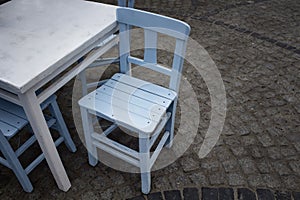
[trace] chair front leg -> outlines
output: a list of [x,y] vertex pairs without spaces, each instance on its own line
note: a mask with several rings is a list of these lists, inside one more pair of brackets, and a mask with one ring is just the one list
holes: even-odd
[[85,137],[86,147],[88,151],[89,164],[92,166],[94,166],[96,165],[98,161],[97,148],[93,145],[92,140],[92,133],[94,132],[91,115],[88,112],[88,110],[82,107],[80,107],[81,112],[82,122],[84,134]]
[[150,160],[150,142],[149,135],[139,134],[139,144],[140,162],[141,181],[142,183],[142,191],[144,194],[148,194],[150,191],[151,185]]
[[31,192],[33,191],[33,187],[31,183],[27,174],[22,166],[19,161],[15,153],[11,147],[9,143],[0,130],[0,149],[2,153],[6,159],[16,176],[23,188],[25,192]]

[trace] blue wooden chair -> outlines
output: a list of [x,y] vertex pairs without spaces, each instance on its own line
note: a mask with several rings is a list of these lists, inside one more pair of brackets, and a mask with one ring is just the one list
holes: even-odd
[[[16,176],[23,188],[27,192],[31,192],[33,188],[28,175],[44,158],[43,153],[39,156],[25,168],[21,164],[18,158],[36,141],[34,134],[15,151],[10,144],[9,140],[21,131],[20,130],[29,125],[26,115],[22,107],[10,102],[0,98],[0,149],[2,153],[3,157],[0,157],[0,163],[9,168],[14,172]],[[75,152],[76,148],[70,136],[62,116],[60,110],[56,101],[56,97],[54,94],[41,104],[41,108],[43,109],[49,108],[49,116],[45,116],[48,126],[58,131],[60,135],[55,141],[55,145],[57,146],[63,142],[65,143],[68,148],[71,152]]]
[[[80,73],[80,78],[82,83],[82,87],[83,95],[86,95],[88,90],[88,89],[97,87],[101,85],[107,81],[108,80],[103,80],[96,82],[92,82],[88,83],[86,79],[86,75],[84,70],[83,72]],[[101,57],[97,59],[93,62],[93,63],[88,66],[88,68],[91,68],[104,66],[116,63],[119,63],[120,61],[119,57],[106,58]],[[114,46],[117,46],[118,44],[118,34],[115,34],[105,40],[99,44],[96,48],[105,48],[105,46],[108,46],[107,50]],[[126,7],[133,8],[135,3],[135,0],[118,0],[118,6],[122,7]]]
[[[117,11],[117,19],[120,29],[120,69],[121,73],[117,73],[102,86],[80,99],[79,103],[81,111],[83,126],[90,165],[94,166],[98,163],[97,148],[101,149],[140,168],[142,187],[142,192],[146,194],[150,191],[151,180],[150,171],[163,146],[171,147],[174,131],[174,124],[179,87],[185,52],[188,37],[190,30],[189,24],[167,17],[143,11],[127,8],[119,8]],[[176,38],[176,45],[173,59],[172,68],[165,67],[157,63],[157,39],[158,33],[164,34]],[[130,76],[130,64],[141,66],[164,74],[170,76],[169,88],[167,88]],[[139,139],[139,151],[134,150],[107,137],[118,125],[134,132]],[[144,49],[144,60],[130,55],[130,36],[129,31],[131,26],[139,27],[144,29],[145,44]],[[93,128],[92,121],[92,114],[110,121],[114,124],[102,133],[96,133]],[[154,143],[158,143],[153,153],[149,152]]]

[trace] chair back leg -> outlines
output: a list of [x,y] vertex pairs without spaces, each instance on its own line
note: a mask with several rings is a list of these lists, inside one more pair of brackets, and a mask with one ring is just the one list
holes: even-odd
[[0,149],[5,158],[10,166],[10,167],[15,174],[17,178],[22,186],[25,192],[31,192],[33,191],[33,187],[31,183],[27,174],[23,168],[11,146],[8,141],[2,133],[0,130]]
[[63,118],[57,103],[55,100],[51,102],[49,106],[49,109],[54,118],[56,118],[56,123],[57,123],[60,135],[64,138],[64,142],[69,150],[72,152],[76,152],[76,147],[71,137],[70,136],[69,132]]

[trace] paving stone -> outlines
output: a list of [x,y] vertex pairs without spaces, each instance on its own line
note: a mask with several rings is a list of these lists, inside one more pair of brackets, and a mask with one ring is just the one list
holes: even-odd
[[233,146],[232,145],[231,150],[235,156],[239,156],[239,157],[247,155],[248,153],[245,147],[241,146]]
[[278,137],[277,140],[277,144],[281,146],[286,146],[290,145],[290,142],[284,137]]
[[216,188],[204,188],[206,187],[202,188],[202,200],[218,200],[218,189]]
[[261,148],[257,146],[249,146],[248,150],[253,157],[256,158],[260,158],[264,157],[264,152],[263,148]]
[[179,173],[174,173],[170,175],[169,176],[169,181],[173,189],[174,188],[179,188],[183,187],[187,185],[190,185],[191,183],[190,179],[185,174]]
[[225,170],[225,172],[237,172],[235,171],[239,170],[239,165],[236,159],[232,160],[227,160],[222,162],[223,166]]
[[233,156],[231,152],[227,149],[223,147],[218,147],[220,148],[214,148],[215,150],[214,152],[217,156],[220,161],[228,160],[232,158],[233,158]]
[[199,162],[195,160],[191,157],[183,157],[180,161],[181,165],[183,168],[184,172],[187,172],[195,170],[199,168]]
[[247,135],[249,136],[244,136],[240,138],[242,145],[245,146],[253,145],[257,144],[257,140],[255,136],[251,135]]
[[208,184],[208,183],[206,175],[202,172],[200,171],[201,172],[192,173],[190,176],[189,174],[189,178],[193,181],[191,182],[197,186],[209,185]]
[[[300,146],[298,129],[300,108],[299,99],[299,58],[300,44],[297,29],[299,0],[261,0],[249,1],[233,0],[221,1],[213,0],[209,1],[199,0],[184,1],[176,0],[141,0],[136,2],[136,7],[178,18],[188,22],[192,28],[192,37],[206,49],[216,64],[224,82],[227,94],[227,114],[224,131],[217,145],[209,155],[208,162],[203,165],[188,153],[184,155],[186,160],[177,162],[161,170],[153,177],[152,184],[154,191],[162,191],[181,188],[190,185],[195,185],[199,188],[205,185],[210,185],[209,181],[217,186],[223,182],[226,189],[229,184],[242,187],[261,188],[279,189],[285,191],[290,191],[294,199],[300,199],[299,189],[300,171],[299,160]],[[0,192],[0,199],[15,199],[19,197],[26,199],[38,199],[42,197],[46,199],[71,199],[75,197],[110,199],[118,199],[121,193],[139,194],[140,185],[139,178],[126,178],[131,177],[112,170],[102,173],[103,164],[94,168],[89,167],[86,161],[86,151],[76,152],[76,157],[63,149],[62,153],[66,168],[72,183],[70,191],[61,195],[51,188],[56,187],[54,182],[49,183],[50,173],[46,179],[35,174],[43,174],[47,173],[38,168],[31,174],[35,189],[33,194],[25,195],[12,174],[2,177],[3,169],[1,165]],[[209,124],[210,116],[210,102],[205,83],[199,83],[199,74],[190,71],[185,72],[185,77],[191,77],[190,82],[200,102],[201,117],[203,121],[200,125],[199,133],[204,135]],[[81,145],[81,141],[77,135],[72,116],[72,95],[65,95],[72,93],[74,80],[58,91],[58,100],[70,131],[75,138],[76,144]],[[249,195],[241,195],[242,189],[238,189],[238,199],[251,199],[253,192]],[[202,141],[199,137],[192,149],[197,153]],[[276,198],[289,198],[282,193],[275,193]],[[105,3],[116,4],[114,0],[101,0]],[[43,194],[41,185],[46,185],[44,189],[50,194]],[[223,180],[223,171],[227,174]],[[221,190],[216,188],[218,196]],[[136,199],[145,199],[143,195]],[[203,62],[198,58],[197,63]],[[111,73],[108,68],[107,75]],[[166,57],[162,52],[161,57]],[[96,79],[97,75],[91,74]],[[137,187],[132,187],[137,182]],[[217,176],[221,177],[220,181]]]
[[293,196],[294,200],[300,200],[300,192],[293,192]]
[[209,171],[219,171],[220,167],[220,163],[217,161],[213,159],[203,159],[201,162],[201,168],[202,168]]
[[128,199],[126,200],[145,200],[144,196],[140,196],[136,197]]
[[197,188],[184,188],[183,191],[183,196],[184,198],[182,199],[187,200],[199,200],[199,192]]
[[166,200],[179,200],[183,199],[181,197],[180,191],[178,190],[172,190],[170,191],[164,191],[164,195]]
[[[118,195],[119,196],[123,198],[127,198],[135,196],[136,194],[131,186],[132,185],[128,185],[121,187],[117,186],[119,187],[115,187],[119,189],[114,189],[117,191]],[[141,186],[137,187],[137,188],[141,188],[139,187]]]
[[291,146],[292,147],[288,146],[283,146],[279,149],[281,150],[281,154],[285,157],[288,157],[293,156],[297,154],[296,150]]
[[266,189],[258,189],[256,190],[257,194],[258,200],[275,200],[274,195],[270,190]]
[[225,173],[221,171],[216,171],[218,172],[212,172],[212,173],[207,176],[209,176],[209,180],[211,185],[216,185],[227,184],[226,177]]
[[262,145],[265,147],[268,147],[274,145],[274,142],[270,136],[266,133],[260,133],[262,134],[258,134],[257,137],[259,142],[263,144]]
[[275,161],[277,162],[272,162],[272,164],[273,168],[277,171],[279,175],[283,176],[284,175],[288,175],[292,173],[290,172],[292,172],[287,163],[288,162],[282,161]]
[[110,188],[106,190],[101,192],[100,195],[100,199],[103,200],[101,199],[106,200],[113,199],[114,197],[114,193],[115,193],[112,188]]
[[171,188],[171,186],[169,180],[166,176],[160,176],[156,177],[156,176],[152,178],[152,182],[153,188],[151,189],[167,190]]
[[294,160],[296,161],[291,161],[290,160],[289,165],[294,172],[296,172],[296,174],[300,175],[300,160]]
[[291,200],[291,193],[289,192],[276,191],[275,194],[276,200]]
[[269,173],[271,169],[271,165],[269,161],[265,159],[259,159],[261,160],[256,160],[257,168],[258,166],[259,171],[263,174]]
[[267,149],[268,155],[271,159],[276,160],[281,159],[282,157],[282,155],[279,148],[278,150],[278,147],[268,147]]
[[227,175],[228,179],[228,182],[230,186],[241,186],[245,184],[246,183],[243,176],[241,175],[243,174],[235,173],[231,173]]
[[263,179],[261,175],[262,174],[257,173],[256,174],[252,174],[247,176],[247,180],[250,186],[253,188],[265,187],[265,184]]
[[256,200],[256,196],[254,192],[246,188],[239,188],[238,191],[238,200]]
[[163,200],[163,198],[161,192],[154,192],[156,193],[151,193],[147,195],[147,199],[150,200]]
[[100,198],[100,196],[99,196],[92,191],[87,191],[89,192],[85,192],[81,195],[81,199],[84,200],[99,200]]
[[232,188],[219,188],[218,191],[219,195],[219,199],[226,200],[234,200],[234,192]]
[[254,160],[248,157],[240,159],[239,158],[239,162],[244,173],[246,174],[250,174],[257,173],[258,171],[258,170],[254,161]]
[[272,174],[273,175],[269,174],[262,174],[262,177],[267,187],[274,188],[280,188],[281,186],[281,182],[280,178],[276,175]]
[[291,190],[299,190],[300,181],[300,177],[296,175],[289,175],[287,176],[282,176],[281,178],[283,182],[283,184],[288,185]]

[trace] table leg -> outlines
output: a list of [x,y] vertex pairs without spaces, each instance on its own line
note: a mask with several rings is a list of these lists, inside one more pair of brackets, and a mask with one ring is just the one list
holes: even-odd
[[29,91],[23,94],[19,94],[19,98],[22,104],[33,131],[40,146],[44,154],[49,167],[59,188],[64,191],[68,191],[71,185],[58,153],[54,143],[48,127],[45,120],[36,95],[34,91]]

